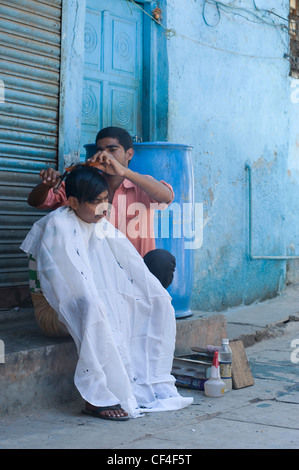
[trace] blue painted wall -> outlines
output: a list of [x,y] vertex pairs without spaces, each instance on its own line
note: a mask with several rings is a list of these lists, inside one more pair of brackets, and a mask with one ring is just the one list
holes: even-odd
[[[195,282],[193,296],[193,309],[216,311],[273,297],[283,288],[287,280],[286,260],[251,260],[248,255],[248,183],[245,168],[247,162],[252,168],[253,237],[252,244],[253,253],[257,255],[274,255],[299,254],[298,225],[298,179],[299,175],[298,152],[299,139],[297,126],[299,115],[299,104],[291,103],[292,80],[289,76],[289,61],[282,56],[289,51],[288,30],[273,27],[271,23],[288,24],[276,16],[256,11],[252,0],[224,1],[244,10],[235,10],[244,16],[232,15],[232,11],[220,12],[220,19],[216,9],[207,4],[205,20],[216,26],[207,26],[203,17],[203,0],[193,0],[187,3],[183,0],[160,1],[163,12],[163,24],[177,33],[166,40],[169,72],[167,141],[192,144],[195,181],[195,201],[204,203],[204,239],[202,247],[195,252]],[[257,8],[271,9],[284,18],[288,17],[289,0],[255,0]],[[293,262],[291,270],[294,279],[297,273]],[[256,13],[265,23],[253,18],[252,12]],[[164,30],[160,26],[160,40],[163,41]],[[215,49],[201,44],[213,45]]]

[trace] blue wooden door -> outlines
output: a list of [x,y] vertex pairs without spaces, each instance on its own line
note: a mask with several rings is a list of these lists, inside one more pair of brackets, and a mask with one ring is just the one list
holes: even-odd
[[133,136],[141,137],[142,129],[142,82],[143,52],[142,48],[143,14],[139,8],[123,0],[87,0],[87,4],[85,28],[85,59],[83,93],[81,148],[81,158],[85,157],[84,144],[94,143],[97,132],[103,127],[116,126],[124,128]]

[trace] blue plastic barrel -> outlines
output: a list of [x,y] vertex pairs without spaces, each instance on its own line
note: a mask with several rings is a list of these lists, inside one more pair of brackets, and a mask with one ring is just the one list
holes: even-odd
[[[194,184],[192,160],[191,155],[192,147],[188,145],[163,142],[134,143],[134,156],[130,164],[131,169],[142,174],[150,175],[159,180],[163,180],[173,186],[175,197],[173,203],[165,211],[156,211],[155,224],[156,247],[165,249],[171,252],[176,258],[176,268],[173,281],[168,290],[171,296],[176,318],[183,318],[193,315],[190,306],[193,287],[194,271],[194,250],[186,248],[189,238],[194,226]],[[92,144],[85,145],[87,160],[94,154],[96,146]],[[188,226],[186,231],[186,223]]]
[[194,184],[192,160],[191,154],[192,146],[165,142],[145,142],[134,144],[134,156],[130,164],[131,170],[150,175],[159,180],[163,180],[173,186],[175,198],[169,209],[157,212],[155,222],[156,247],[165,249],[171,252],[176,258],[176,269],[173,281],[168,290],[173,300],[173,304],[176,314],[176,319],[192,315],[190,308],[194,275],[194,250],[186,248],[186,243],[189,232],[184,229],[183,220],[193,227],[194,207]]

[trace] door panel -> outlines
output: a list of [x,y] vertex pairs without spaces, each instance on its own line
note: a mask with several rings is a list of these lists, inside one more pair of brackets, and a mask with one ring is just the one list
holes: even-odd
[[141,10],[133,5],[129,5],[122,0],[87,0],[86,22],[85,29],[85,60],[83,94],[81,152],[81,158],[85,159],[84,145],[88,143],[94,143],[97,132],[104,127],[111,126],[118,126],[124,128],[133,136],[141,136],[142,130],[142,78],[143,60],[142,41],[143,19]]

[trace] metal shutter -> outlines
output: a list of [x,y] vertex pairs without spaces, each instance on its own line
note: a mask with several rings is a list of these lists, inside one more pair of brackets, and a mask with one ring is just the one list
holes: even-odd
[[31,226],[43,214],[27,205],[27,198],[31,188],[37,184],[39,170],[49,165],[57,168],[59,101],[62,0],[1,0],[0,9],[0,78],[4,83],[4,101],[0,102],[0,288],[13,288],[28,285],[28,266],[27,257],[18,248]]

